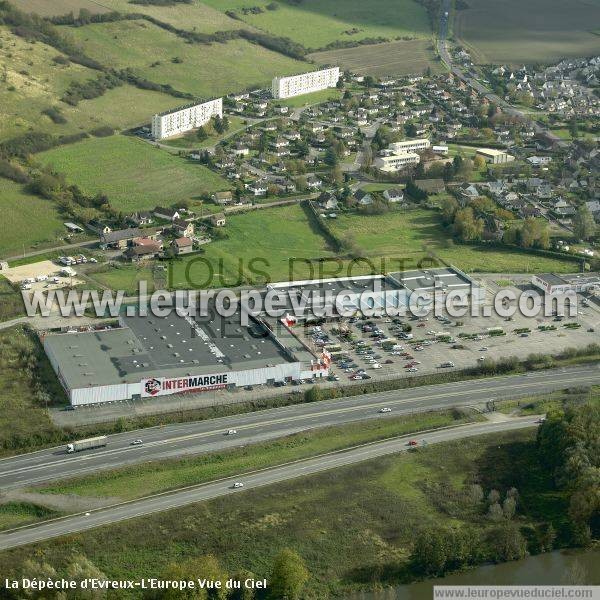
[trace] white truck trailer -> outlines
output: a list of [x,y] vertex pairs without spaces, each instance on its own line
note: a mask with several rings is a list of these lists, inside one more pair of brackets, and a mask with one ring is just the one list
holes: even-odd
[[77,441],[67,444],[67,453],[72,453],[80,451],[85,450],[103,447],[107,445],[107,436],[99,436],[97,437],[89,438],[82,440]]

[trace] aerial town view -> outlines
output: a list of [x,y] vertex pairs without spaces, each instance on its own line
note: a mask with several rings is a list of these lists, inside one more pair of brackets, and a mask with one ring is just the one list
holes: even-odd
[[600,599],[600,0],[0,0],[0,599],[297,600]]

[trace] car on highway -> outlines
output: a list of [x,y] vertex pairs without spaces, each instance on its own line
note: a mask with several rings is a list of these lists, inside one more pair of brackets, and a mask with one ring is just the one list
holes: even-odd
[[391,412],[391,408],[388,407],[384,407],[379,410],[380,413],[387,413]]
[[131,445],[135,446],[144,444],[142,439],[136,439],[131,442]]
[[407,446],[409,446],[413,447],[418,445],[418,444],[417,440],[412,439],[407,442]]
[[232,488],[236,489],[244,487],[244,483],[240,482],[235,482],[232,487]]
[[226,433],[226,435],[235,435],[237,434],[237,430],[235,429],[229,429]]
[[418,368],[414,367],[412,367],[408,369],[408,372],[417,372],[418,370]]

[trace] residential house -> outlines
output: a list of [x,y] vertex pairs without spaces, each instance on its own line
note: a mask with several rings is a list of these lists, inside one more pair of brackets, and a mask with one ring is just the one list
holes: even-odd
[[158,218],[167,220],[174,221],[181,218],[181,213],[177,209],[161,207],[157,207],[153,211],[154,216]]
[[112,230],[110,226],[105,223],[95,219],[88,222],[87,225],[91,230],[101,235],[110,233]]
[[223,213],[217,213],[219,214],[215,214],[210,217],[211,224],[215,227],[223,227],[226,225],[226,221],[225,214]]
[[179,219],[175,221],[174,220],[172,228],[177,235],[190,238],[193,237],[195,231],[195,227],[193,222],[192,222]]
[[176,239],[171,243],[171,247],[177,256],[190,253],[193,251],[193,241],[188,237],[181,237]]
[[130,221],[139,226],[152,224],[153,220],[153,214],[149,211],[140,211],[135,213],[129,217]]
[[123,249],[127,247],[133,239],[140,237],[153,237],[148,230],[144,230],[137,228],[130,228],[128,229],[112,231],[101,234],[100,239],[101,244],[110,247],[121,249]]
[[391,203],[402,203],[404,200],[404,193],[402,189],[396,188],[392,188],[384,191],[383,195],[386,200]]
[[245,187],[255,195],[253,196],[263,196],[267,194],[268,188],[268,182],[263,179],[258,179]]
[[317,200],[318,204],[319,204],[320,208],[328,210],[338,210],[338,202],[337,198],[334,193],[328,192],[322,192]]
[[149,245],[130,246],[124,253],[124,257],[132,262],[140,262],[152,259],[156,257],[161,251],[155,246]]
[[374,200],[371,194],[361,189],[359,189],[354,193],[354,197],[358,204],[364,206],[368,205],[373,204]]
[[314,190],[319,189],[322,185],[322,180],[320,179],[315,175],[311,175],[306,178],[306,182],[307,186],[310,190]]
[[233,202],[233,193],[230,191],[223,191],[214,193],[211,197],[214,202],[219,205],[227,205]]

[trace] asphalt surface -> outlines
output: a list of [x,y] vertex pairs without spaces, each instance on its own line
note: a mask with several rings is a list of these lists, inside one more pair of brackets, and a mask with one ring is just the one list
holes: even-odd
[[[228,495],[317,473],[408,450],[408,442],[415,436],[406,436],[399,438],[365,445],[275,467],[186,488],[177,491],[163,493],[97,510],[57,519],[0,533],[0,549],[7,549],[34,543],[61,536],[80,532],[130,519]],[[534,427],[538,418],[529,416],[496,423],[476,423],[428,433],[422,433],[417,436],[418,445],[439,443],[480,435]],[[234,488],[236,482],[242,482],[244,487]]]
[[[107,447],[67,455],[65,445],[0,460],[0,490],[13,489],[127,465],[216,451],[265,441],[307,430],[365,420],[460,406],[479,406],[492,399],[521,397],[576,386],[600,384],[600,366],[587,366],[574,368],[551,370],[527,374],[473,380],[341,398],[310,404],[302,404],[196,422],[156,427],[108,436]],[[130,445],[134,439],[142,439],[144,444],[137,446]],[[384,407],[392,408],[391,413],[382,414],[378,411]],[[228,429],[236,429],[237,435],[227,435]]]

